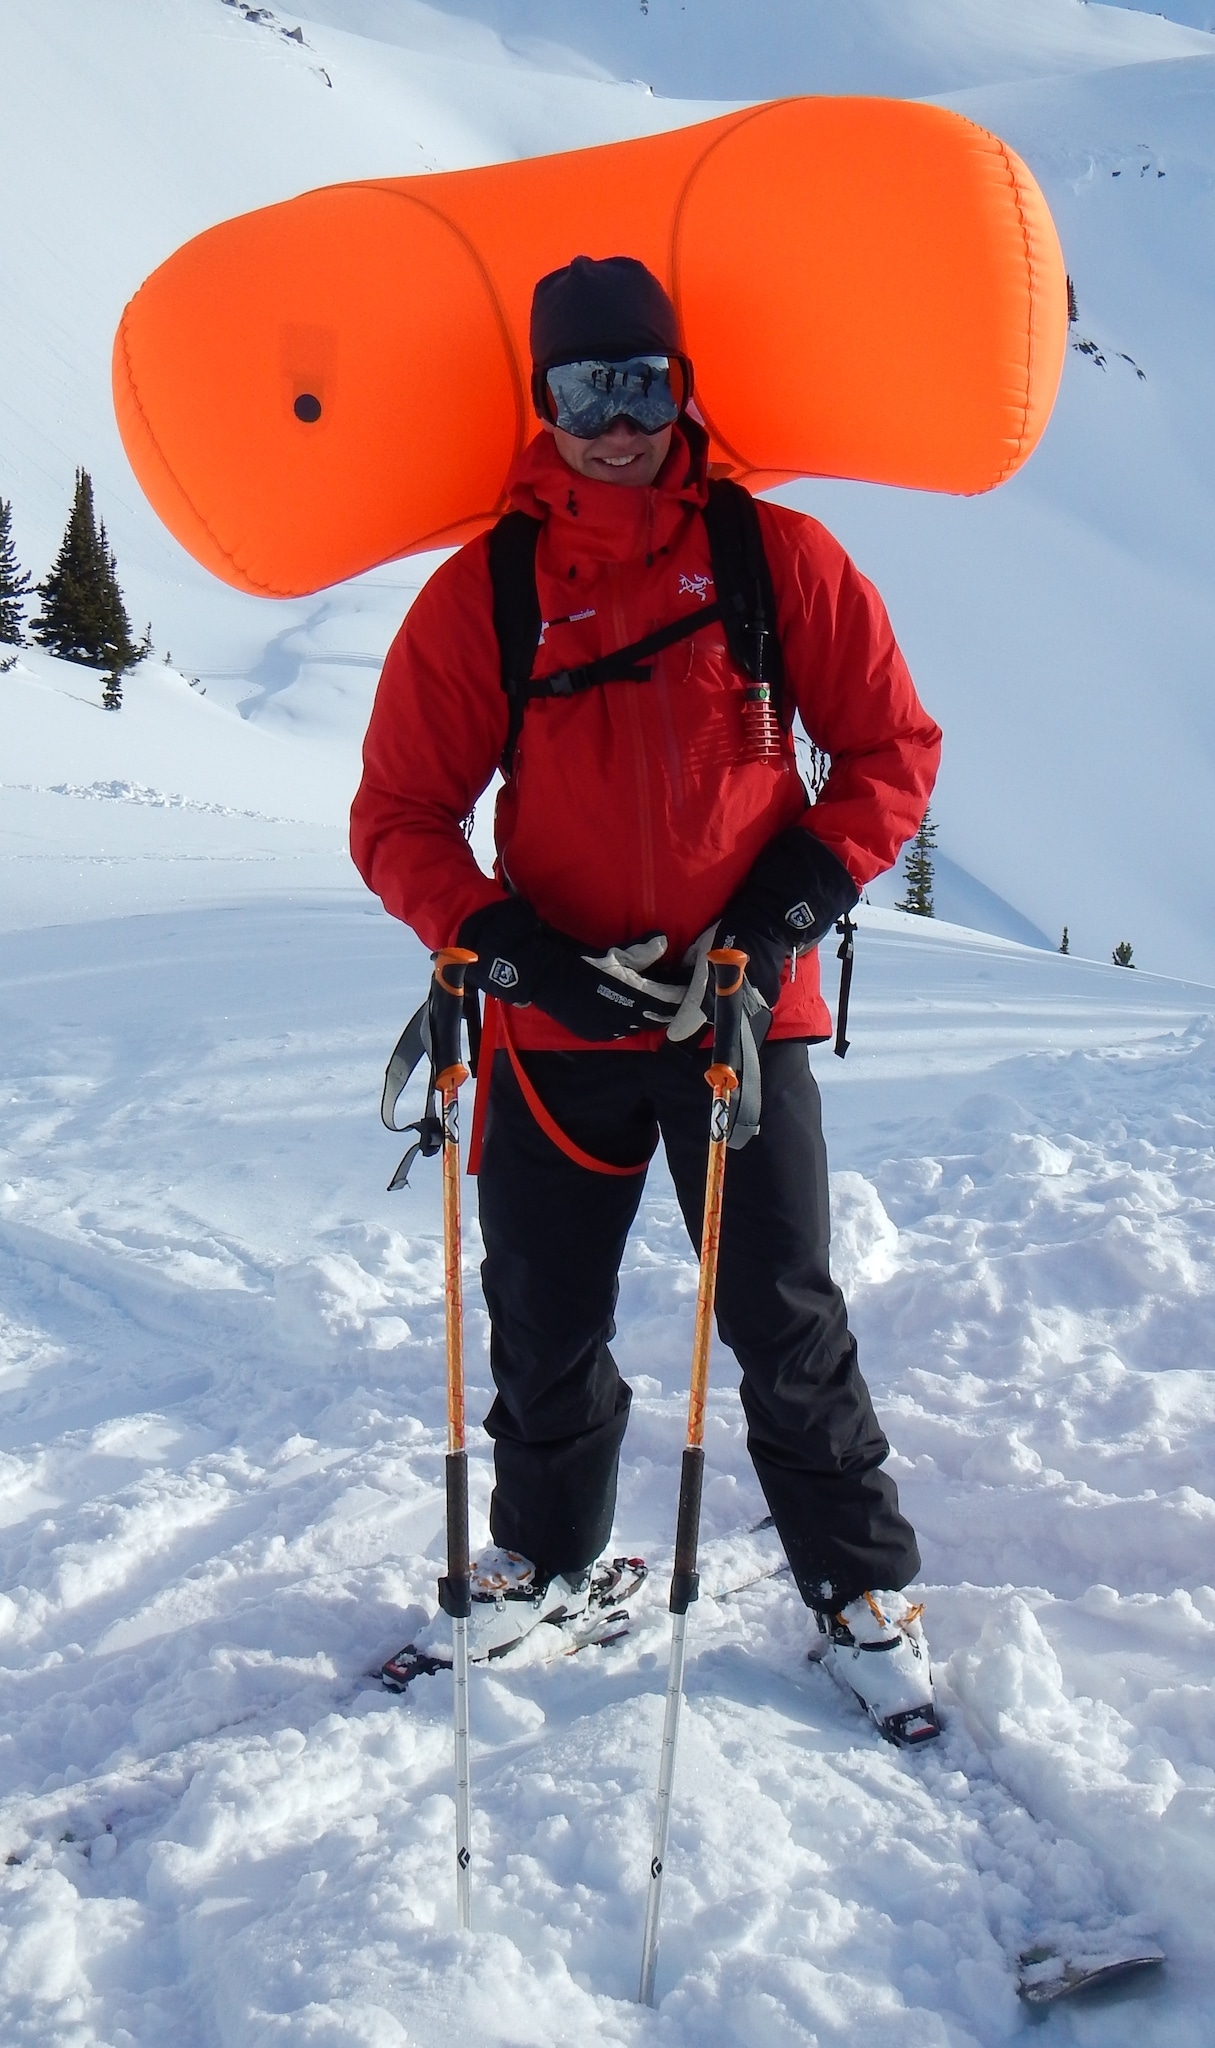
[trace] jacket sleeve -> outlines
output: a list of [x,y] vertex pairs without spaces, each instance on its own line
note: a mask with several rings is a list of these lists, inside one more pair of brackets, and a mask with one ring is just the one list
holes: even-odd
[[836,855],[860,887],[890,866],[920,824],[933,789],[940,755],[941,731],[921,705],[879,595],[832,536],[816,520],[763,502],[759,508],[776,596],[787,683],[808,736],[831,758],[829,776],[815,805],[805,814],[804,825]]
[[411,926],[430,950],[451,943],[465,917],[506,893],[477,866],[461,824],[491,780],[507,736],[507,703],[502,687],[484,538],[473,542],[441,566],[422,589],[390,649],[382,672],[363,748],[363,775],[351,812],[351,854],[361,875],[389,912]]

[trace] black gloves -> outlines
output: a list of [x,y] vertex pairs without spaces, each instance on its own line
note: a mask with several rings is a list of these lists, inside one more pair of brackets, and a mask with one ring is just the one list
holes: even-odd
[[760,1120],[760,1048],[766,1036],[788,958],[817,944],[840,916],[857,902],[860,891],[839,859],[801,827],[791,827],[766,845],[715,926],[703,933],[684,961],[692,979],[667,1035],[673,1041],[700,1040],[706,1022],[713,1022],[714,995],[707,957],[710,949],[732,947],[748,954],[743,991],[742,1071],[732,1100],[728,1148],[739,1150],[758,1132]]
[[666,939],[660,933],[598,954],[545,924],[522,898],[513,898],[472,913],[459,928],[458,944],[478,953],[478,961],[468,969],[467,982],[509,1004],[534,1005],[579,1038],[594,1044],[617,1039],[638,1031],[668,1027],[686,993],[687,979],[664,983],[646,978],[645,972],[666,952]]
[[802,827],[791,827],[767,843],[715,926],[703,933],[685,963],[692,975],[689,990],[668,1036],[677,1041],[698,1036],[713,1014],[712,984],[706,961],[710,948],[735,947],[748,954],[746,1007],[757,1042],[762,1042],[770,1018],[759,1013],[775,1006],[785,966],[792,954],[811,949],[858,900],[860,892],[846,868],[825,846]]
[[744,996],[744,1070],[732,1106],[731,1149],[739,1149],[759,1127],[758,1055],[790,956],[814,947],[861,893],[845,867],[824,844],[798,825],[779,834],[764,847],[716,924],[690,949],[680,978],[652,979],[647,973],[666,952],[666,938],[658,933],[599,953],[547,925],[522,897],[492,903],[463,920],[457,942],[478,954],[466,982],[509,1004],[534,1005],[585,1043],[603,1043],[649,1029],[666,1029],[672,1041],[699,1040],[714,1009],[707,955],[712,947],[736,947],[749,955]]
[[812,949],[830,931],[839,917],[858,903],[860,891],[840,859],[806,829],[795,825],[775,837],[763,848],[742,885],[728,903],[715,930],[714,946],[735,946],[749,954],[747,977],[769,1007],[775,1005],[786,963],[791,955]]

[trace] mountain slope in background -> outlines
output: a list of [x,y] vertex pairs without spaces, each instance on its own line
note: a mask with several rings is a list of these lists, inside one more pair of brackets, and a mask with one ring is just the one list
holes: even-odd
[[[801,485],[788,495],[832,522],[885,592],[927,701],[948,729],[937,808],[942,849],[1003,931],[1059,933],[1101,958],[1125,936],[1144,965],[1215,979],[1215,757],[1209,687],[1215,351],[1215,43],[1194,29],[1131,10],[1038,0],[1012,10],[993,0],[859,0],[845,12],[818,0],[774,0],[745,18],[727,0],[651,0],[650,8],[552,0],[453,0],[441,10],[413,0],[308,0],[307,15],[252,8],[240,0],[54,0],[8,10],[0,27],[5,103],[0,152],[5,188],[27,199],[9,212],[0,351],[0,492],[12,498],[21,558],[41,575],[60,536],[76,462],[91,468],[136,622],[220,703],[299,749],[301,779],[330,783],[335,825],[357,774],[357,746],[382,652],[429,563],[407,562],[310,601],[269,607],[215,585],[182,556],[143,504],[119,448],[108,404],[108,347],[123,301],[150,267],[209,221],[329,179],[463,164],[654,130],[716,111],[715,101],[660,99],[630,76],[683,95],[833,89],[933,93],[998,128],[1029,157],[1055,207],[1081,306],[1059,411],[1030,468],[989,500],[950,502],[845,485]],[[4,780],[31,781],[14,758]]]
[[1205,58],[963,93],[948,102],[1006,137],[1031,163],[1049,196],[1075,285],[1079,310],[1059,403],[1040,450],[1008,487],[977,501],[905,496],[842,485],[801,485],[789,495],[827,519],[884,589],[915,672],[947,736],[937,807],[943,844],[955,859],[1055,937],[1065,922],[1078,949],[1105,956],[1116,938],[1133,940],[1137,960],[1211,977],[1215,963],[1215,590],[1210,573],[1215,540],[1215,63]]
[[[740,100],[804,93],[871,93],[925,98],[976,86],[1195,55],[1210,49],[1200,33],[1159,17],[1073,0],[913,0],[773,0],[746,10],[721,0],[553,0],[434,0],[451,25],[481,24],[513,52],[543,69],[602,67],[602,75],[643,78],[661,96]],[[305,0],[305,17],[408,49],[427,49],[433,34],[421,6],[389,0]]]
[[1140,12],[1164,15],[1174,23],[1184,24],[1209,32],[1215,32],[1215,5],[1212,0],[1171,0],[1167,10],[1152,8],[1147,0],[1108,0],[1112,6]]

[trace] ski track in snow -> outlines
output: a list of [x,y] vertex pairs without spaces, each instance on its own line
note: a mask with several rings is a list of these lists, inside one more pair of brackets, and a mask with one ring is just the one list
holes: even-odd
[[[848,1068],[822,1072],[833,1147],[837,1264],[926,1559],[928,1613],[949,1730],[939,1747],[911,1758],[887,1751],[806,1655],[807,1619],[784,1577],[713,1598],[777,1560],[771,1535],[738,1536],[763,1509],[747,1460],[731,1358],[716,1354],[706,1444],[705,1595],[694,1613],[655,2015],[633,2005],[666,1658],[665,1580],[683,1435],[695,1271],[666,1176],[654,1173],[623,1277],[618,1355],[636,1390],[616,1536],[658,1566],[622,1645],[474,1674],[476,1934],[453,1931],[449,1687],[437,1678],[401,1704],[368,1677],[432,1604],[442,1553],[443,1347],[438,1175],[391,1199],[379,1194],[397,1151],[374,1119],[381,1063],[424,978],[421,950],[352,897],[14,934],[0,942],[5,1087],[0,1119],[0,1500],[4,1906],[0,1927],[0,2011],[5,2041],[191,2044],[533,2042],[992,2044],[1027,2027],[1009,1962],[1032,1937],[1130,1912],[1178,1952],[1164,1993],[1053,2017],[1054,2039],[1111,2043],[1202,2039],[1184,1956],[1205,1939],[1215,1758],[1209,1727],[1215,1379],[1206,1361],[1215,1287],[1215,1025],[1183,987],[868,917]],[[470,1411],[489,1402],[473,1223],[468,1237]],[[483,1536],[490,1463],[478,1436],[472,1459],[474,1536]],[[979,990],[992,1026],[985,1055],[975,1017]]]
[[64,782],[44,785],[28,783],[0,784],[0,788],[35,795],[47,794],[86,800],[124,803],[160,809],[194,811],[213,817],[254,819],[264,823],[287,824],[300,822],[264,812],[230,806],[157,789],[144,784],[123,779],[113,778],[84,785]]

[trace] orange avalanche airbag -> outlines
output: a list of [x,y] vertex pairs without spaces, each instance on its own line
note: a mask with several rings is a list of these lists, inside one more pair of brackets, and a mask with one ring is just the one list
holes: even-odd
[[115,341],[113,376],[117,420],[135,475],[160,517],[196,560],[238,589],[271,597],[305,594],[407,553],[467,540],[499,513],[512,460],[537,428],[528,399],[528,317],[534,281],[579,253],[637,255],[665,282],[680,315],[715,465],[758,489],[798,475],[831,475],[953,493],[985,492],[1012,474],[1034,449],[1053,407],[1067,339],[1066,279],[1046,201],[1025,165],[993,135],[945,109],[887,99],[812,98],[776,102],[654,137],[469,171],[331,186],[237,218],[198,235],[157,269],[127,306]]

